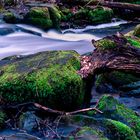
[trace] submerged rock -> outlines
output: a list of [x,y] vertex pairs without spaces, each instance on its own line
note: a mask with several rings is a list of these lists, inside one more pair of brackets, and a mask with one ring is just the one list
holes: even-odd
[[26,112],[22,114],[19,119],[19,126],[20,128],[29,132],[31,132],[38,128],[38,124],[40,120],[33,112]]
[[25,57],[21,58],[9,59],[11,58],[5,59],[0,61],[0,69],[1,73],[0,78],[0,96],[8,102],[13,103],[18,103],[32,101],[38,102],[40,103],[56,109],[67,110],[72,110],[78,108],[82,105],[84,96],[84,83],[81,77],[77,73],[77,71],[80,67],[80,59],[78,54],[74,51],[51,51],[49,52],[45,52],[39,53]]
[[128,126],[118,121],[113,120],[109,119],[106,119],[104,122],[105,127],[106,125],[106,130],[110,140],[114,140],[114,138],[117,140],[133,140],[131,139],[135,140],[139,140],[135,133],[135,131],[133,130]]

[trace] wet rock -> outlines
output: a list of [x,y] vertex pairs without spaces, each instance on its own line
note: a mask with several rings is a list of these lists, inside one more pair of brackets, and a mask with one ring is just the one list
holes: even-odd
[[29,132],[31,132],[38,128],[38,124],[40,120],[34,113],[35,112],[27,112],[23,113],[20,117],[19,126],[20,128]]
[[93,111],[88,112],[89,115],[92,116],[97,115],[95,116],[105,118],[112,119],[118,121],[119,121],[125,124],[135,131],[137,136],[140,131],[140,119],[138,115],[133,111],[122,104],[120,103],[115,99],[111,96],[107,95],[104,95],[100,100],[98,104],[97,108],[103,112],[103,114],[98,114],[97,112]]
[[135,140],[139,140],[135,133],[135,131],[133,130],[128,126],[118,121],[113,120],[109,119],[106,119],[104,122],[104,124],[106,128],[107,133],[110,140],[115,140],[113,139],[120,140],[128,140],[126,139],[130,140],[132,139]]
[[106,138],[104,137],[106,136],[102,135],[104,134],[99,131],[93,128],[87,127],[81,127],[83,128],[79,128],[81,129],[77,132],[75,137],[80,137],[81,140],[87,140],[91,139],[98,140],[109,140]]
[[74,51],[50,51],[46,52],[39,53],[25,57],[20,58],[16,58],[12,60],[0,60],[0,71],[4,71],[0,78],[0,96],[4,98],[7,102],[14,103],[14,102],[19,103],[31,101],[38,102],[49,107],[62,110],[75,110],[76,108],[80,108],[83,103],[84,93],[85,95],[84,88],[84,83],[81,77],[77,74],[77,70],[80,69],[80,59],[78,54]]
[[125,85],[119,88],[123,91],[123,93],[122,91],[121,96],[140,96],[140,81],[132,83],[131,84]]

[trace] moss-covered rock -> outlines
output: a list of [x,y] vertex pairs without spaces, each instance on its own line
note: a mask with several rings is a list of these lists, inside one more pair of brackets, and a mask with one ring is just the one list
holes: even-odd
[[51,6],[49,7],[48,7],[50,15],[50,17],[53,23],[53,27],[56,28],[60,28],[61,16],[61,11],[55,6]]
[[70,20],[70,18],[71,20],[74,15],[74,13],[69,9],[65,7],[64,7],[62,8],[61,9],[61,13],[62,21],[69,22]]
[[132,33],[136,36],[140,37],[140,24],[136,26],[134,30],[134,33]]
[[113,17],[113,11],[111,9],[102,7],[98,7],[94,9],[87,8],[83,8],[78,11],[74,16],[75,19],[89,20],[87,21],[91,24],[98,24],[103,23],[110,22],[112,17]]
[[16,23],[17,20],[15,15],[11,12],[7,12],[5,13],[3,18],[5,22],[10,23]]
[[95,44],[94,44],[96,47],[97,48],[100,50],[107,50],[116,48],[117,45],[116,44],[113,40],[107,39],[102,39],[100,40],[95,42]]
[[106,138],[105,137],[103,134],[104,133],[102,133],[96,129],[95,129],[85,126],[86,127],[82,127],[76,134],[76,137],[80,137],[85,140],[93,139],[104,140],[109,140]]
[[50,16],[49,11],[47,7],[34,7],[30,9],[30,10],[25,17],[25,22],[26,22],[39,27],[44,29],[48,29],[52,27],[53,25],[53,23],[51,19],[50,20]]
[[[113,87],[112,89],[114,89],[112,93],[113,93],[116,88],[117,91],[117,89],[121,90],[119,88],[124,85],[130,84],[131,83],[136,82],[140,80],[140,77],[138,76],[132,75],[134,74],[118,71],[111,71],[113,72],[108,72],[101,74],[97,75],[96,81],[95,82],[95,86],[98,92],[102,92],[103,94],[103,92],[108,91],[109,93],[112,91],[110,89],[110,92],[109,92],[109,88],[107,86],[109,85]],[[106,88],[105,91],[103,90],[104,91],[99,90],[102,89],[103,85],[104,87],[106,84]]]
[[21,103],[19,102],[35,101],[46,105],[54,108],[61,109],[70,110],[78,108],[82,105],[84,96],[84,84],[81,77],[77,73],[77,71],[80,67],[80,61],[79,56],[76,52],[72,51],[52,51],[50,52],[45,52],[25,57],[18,59],[7,60],[7,59],[0,61],[0,69],[1,73],[0,80],[0,96],[2,97],[10,103],[14,102]]
[[106,125],[107,133],[108,135],[111,140],[115,140],[113,139],[120,140],[139,140],[136,135],[134,131],[134,130],[131,129],[131,128],[124,124],[118,121],[112,120],[110,119],[106,119],[104,123],[105,127]]
[[[102,117],[112,119],[118,121],[119,121],[125,124],[135,131],[137,135],[140,131],[140,118],[135,112],[130,109],[126,107],[111,96],[109,95],[104,95],[100,100],[98,104],[97,108],[103,112]],[[91,111],[87,113],[91,116],[92,116],[96,114],[97,115],[95,111]],[[115,124],[115,122],[112,123]],[[124,125],[123,127],[125,127]]]
[[5,123],[6,119],[6,115],[3,110],[0,110],[0,129],[2,129]]

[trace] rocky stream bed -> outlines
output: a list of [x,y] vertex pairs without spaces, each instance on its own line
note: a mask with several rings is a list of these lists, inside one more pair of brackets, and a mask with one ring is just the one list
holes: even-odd
[[[86,1],[77,1],[73,3],[69,1],[19,1],[7,0],[0,3],[0,82],[0,140],[91,140],[140,140],[140,35],[139,14],[135,11],[113,9],[99,5],[90,6],[89,4],[83,5]],[[136,0],[135,3],[140,3]]]

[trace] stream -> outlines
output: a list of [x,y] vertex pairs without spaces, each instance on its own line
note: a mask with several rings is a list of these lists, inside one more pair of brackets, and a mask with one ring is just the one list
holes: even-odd
[[[14,25],[10,24],[7,24],[2,21],[0,23],[0,59],[11,56],[16,55],[26,55],[33,54],[38,52],[54,50],[74,50],[78,52],[78,53],[82,55],[93,51],[94,47],[91,42],[92,39],[97,40],[98,40],[106,36],[114,34],[119,31],[119,32],[126,33],[130,31],[134,28],[136,24],[134,23],[127,23],[129,22],[122,20],[120,20],[115,22],[103,24],[95,26],[88,26],[82,29],[69,29],[63,30],[60,32],[54,31],[56,30],[51,30],[46,32],[38,28],[29,25],[19,24]],[[41,139],[41,140],[45,139],[36,134],[35,135],[35,136],[25,133],[27,132],[16,130],[11,130],[7,129],[5,130],[0,132],[0,140],[37,140]],[[119,98],[118,95],[114,95],[117,99],[129,107],[133,109],[135,109],[138,104],[139,104],[140,100],[140,99],[136,98]],[[71,132],[78,127],[76,126],[70,126],[67,124],[61,125],[58,131],[64,131],[65,136],[66,135]],[[91,106],[95,104],[101,95],[95,92],[95,91],[93,87],[92,93],[93,97],[91,101]],[[138,111],[140,110],[135,110]],[[3,138],[6,137],[5,139]]]

